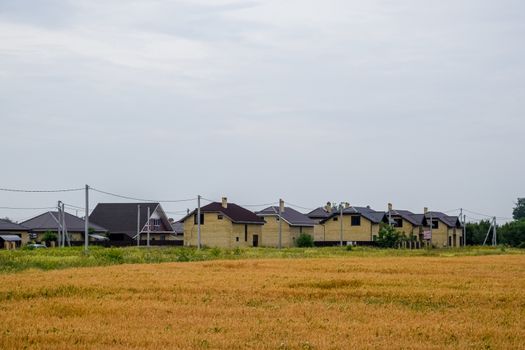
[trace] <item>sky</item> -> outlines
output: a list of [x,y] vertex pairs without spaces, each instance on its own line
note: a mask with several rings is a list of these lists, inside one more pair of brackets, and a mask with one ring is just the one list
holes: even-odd
[[[0,0],[0,188],[31,189],[80,188],[87,184],[96,189],[137,198],[154,199],[189,199],[200,195],[213,201],[227,195],[229,201],[244,205],[276,203],[279,199],[307,209],[321,206],[329,201],[371,206],[377,210],[386,210],[388,201],[396,208],[422,212],[423,207],[455,214],[459,208],[503,218],[510,217],[517,197],[525,195],[525,3],[521,0],[363,0],[196,0],[188,1],[142,0],[121,1],[109,0]],[[84,193],[17,193],[0,191],[0,207],[35,208],[55,206],[58,200],[83,208]],[[38,209],[0,209],[0,216],[22,221],[43,211]],[[195,201],[162,204],[173,217],[196,205]],[[90,208],[100,202],[127,201],[90,190]],[[466,213],[472,219],[481,218],[480,214]]]

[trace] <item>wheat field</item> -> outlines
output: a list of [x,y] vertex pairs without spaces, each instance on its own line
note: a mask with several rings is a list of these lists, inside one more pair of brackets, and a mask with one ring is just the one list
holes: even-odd
[[500,255],[465,257],[380,257],[214,261],[179,263],[120,265],[105,267],[76,268],[43,272],[35,270],[0,275],[0,349],[314,349],[349,349],[353,348],[382,349],[431,349],[454,348],[489,349],[525,349],[525,255]]

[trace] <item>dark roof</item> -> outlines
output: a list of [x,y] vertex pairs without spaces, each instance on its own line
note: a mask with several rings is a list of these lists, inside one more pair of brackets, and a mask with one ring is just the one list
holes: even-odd
[[[343,209],[343,215],[360,215],[364,217],[372,222],[377,224],[383,221],[384,215],[385,217],[385,212],[380,211],[376,211],[368,207],[358,207],[350,206]],[[315,215],[321,215],[321,210],[326,213],[325,217],[320,221],[321,223],[325,222],[329,219],[340,214],[339,210],[337,208],[333,208],[330,214],[322,207],[315,210],[314,209]],[[312,217],[310,212],[307,216]]]
[[[327,212],[324,207],[319,207],[306,214],[309,218],[314,219],[322,219],[326,218],[332,214],[328,212]],[[331,212],[336,211],[336,210],[334,207]]]
[[427,212],[425,215],[426,219],[430,219],[431,215],[433,219],[437,219],[441,221],[446,225],[449,227],[462,227],[462,225],[458,217],[456,216],[450,216],[441,212],[437,212],[431,211],[433,212]]
[[[289,225],[294,226],[314,226],[315,222],[306,215],[301,213],[294,209],[289,207],[285,207],[283,212],[282,212],[281,216]],[[279,207],[275,206],[272,206],[255,213],[259,216],[278,216],[279,211]]]
[[[54,231],[58,230],[58,211],[49,211],[30,219],[25,221],[21,224],[33,231],[48,231],[46,230]],[[84,219],[78,217],[73,215],[66,212],[65,215],[65,219],[66,229],[71,232],[83,232],[85,228],[85,223]],[[107,232],[107,230],[103,227],[89,221],[89,227],[97,232]]]
[[[265,224],[264,220],[258,216],[253,212],[238,205],[233,203],[227,203],[227,208],[224,208],[220,202],[213,202],[205,206],[201,207],[201,213],[211,213],[215,212],[217,213],[221,213],[231,219],[233,223],[252,224]],[[198,210],[194,210],[179,221],[183,222],[189,217],[193,216]]]
[[26,231],[29,229],[19,224],[13,223],[9,221],[4,219],[0,219],[0,231]]
[[411,223],[412,225],[419,226],[423,225],[423,220],[424,216],[423,215],[415,214],[413,212],[406,210],[391,210],[390,212],[386,212],[386,216],[390,215],[394,216],[398,216]]
[[140,204],[140,226],[142,231],[148,222],[147,213],[149,207],[151,216],[159,206],[160,208],[161,216],[160,217],[166,230],[169,232],[173,231],[168,219],[159,203],[153,203],[149,202],[147,203],[99,203],[95,208],[89,217],[90,222],[106,227],[110,233],[122,233],[132,237],[137,236],[137,221],[138,207]]
[[173,229],[176,234],[183,234],[184,232],[184,226],[182,222],[178,221],[176,222],[172,222],[171,225]]

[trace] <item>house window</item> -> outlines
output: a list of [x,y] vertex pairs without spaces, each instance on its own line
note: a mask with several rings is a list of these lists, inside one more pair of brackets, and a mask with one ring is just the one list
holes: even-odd
[[164,235],[160,235],[160,240],[164,240],[162,241],[166,240],[166,236]]
[[239,237],[236,237],[236,241],[239,242]]
[[161,220],[159,219],[152,219],[151,222],[151,230],[154,231],[160,231],[161,224]]
[[218,220],[222,220],[223,219],[223,215],[219,214],[217,217]]
[[395,227],[399,227],[397,228],[403,227],[403,222],[402,218],[393,218],[393,226]]
[[351,216],[351,226],[360,226],[361,224],[361,217],[359,216]]
[[244,229],[245,240],[247,243],[248,239],[248,226],[246,223],[244,227],[245,231]]
[[[200,215],[200,224],[203,225],[204,223],[204,215],[202,212]],[[194,217],[194,224],[197,225],[198,223],[197,214],[195,214]]]
[[303,232],[303,228],[301,225],[299,228],[299,233],[302,234]]
[[432,219],[432,229],[438,229],[439,227],[438,219]]
[[338,221],[338,217],[337,216],[333,218],[333,221]]

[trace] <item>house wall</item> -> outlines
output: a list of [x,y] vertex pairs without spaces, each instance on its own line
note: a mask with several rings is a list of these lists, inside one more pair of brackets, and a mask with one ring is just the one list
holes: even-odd
[[[279,239],[279,224],[278,217],[274,216],[265,216],[264,218],[266,222],[262,229],[262,237],[261,246],[270,247],[278,247]],[[295,246],[295,243],[301,232],[313,236],[314,234],[314,227],[306,227],[290,226],[284,219],[282,222],[282,231],[281,242],[283,247],[291,247]]]
[[[361,216],[361,221],[359,226],[351,226],[351,215],[343,215],[343,241],[372,241],[374,235],[378,235],[379,229],[379,224],[374,224],[365,217]],[[340,241],[340,217],[337,216],[338,220],[334,222],[334,218],[331,218],[323,224],[324,228],[324,240],[329,241]]]
[[[219,247],[228,248],[253,246],[253,235],[259,235],[259,245],[261,245],[262,233],[262,225],[248,224],[248,237],[245,241],[245,225],[233,223],[229,218],[223,215],[223,219],[218,219],[218,213],[203,213],[204,217],[204,224],[201,225],[201,244],[210,247]],[[194,222],[194,217],[190,215],[184,222],[184,246],[198,246],[197,226]]]

